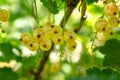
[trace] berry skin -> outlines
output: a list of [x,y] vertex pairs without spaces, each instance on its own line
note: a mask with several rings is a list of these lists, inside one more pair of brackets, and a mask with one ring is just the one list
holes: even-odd
[[42,24],[42,27],[45,32],[48,31],[49,31],[55,26],[53,25],[49,22],[45,22],[47,23]]
[[51,31],[53,32],[50,32],[54,35],[53,36],[61,35],[62,33],[62,28],[59,26],[54,26]]
[[118,17],[110,17],[109,19],[109,23],[110,27],[114,27],[112,28],[118,27],[119,23],[120,22]]
[[67,43],[67,41],[71,42],[69,41],[74,41],[76,37],[76,34],[72,31],[66,30],[64,33],[64,39]]
[[52,46],[52,42],[49,40],[48,39],[44,39],[44,40],[40,42],[40,49],[44,51],[46,51],[50,50]]
[[0,9],[0,21],[1,21],[5,22],[9,20],[10,16],[10,14],[8,10],[4,9]]
[[30,49],[32,51],[36,51],[39,47],[39,45],[36,41],[32,41],[27,45],[28,49]]
[[112,17],[117,15],[119,10],[119,8],[115,3],[111,2],[107,4],[106,4],[104,8],[104,12],[107,17]]
[[31,35],[28,33],[22,33],[22,34],[20,38],[21,43],[25,45],[27,45],[32,39]]
[[39,28],[35,29],[33,33],[33,37],[35,41],[40,42],[41,41],[43,37],[42,37],[44,34],[44,32],[42,28]]
[[108,21],[107,20],[99,19],[97,22],[96,20],[95,27],[96,32],[101,32],[105,31],[106,27],[108,27]]
[[70,42],[66,42],[66,45],[67,49],[71,51],[75,50],[77,46],[77,42],[76,41],[72,41]]
[[61,35],[57,35],[59,36],[54,36],[53,39],[54,44],[57,45],[62,45],[64,42],[64,37]]
[[109,27],[107,27],[104,33],[103,33],[106,39],[106,40],[112,37],[114,33],[113,28]]

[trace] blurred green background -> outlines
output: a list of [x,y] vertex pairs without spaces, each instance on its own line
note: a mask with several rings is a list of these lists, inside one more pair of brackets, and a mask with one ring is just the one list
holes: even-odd
[[[77,40],[77,47],[74,51],[70,51],[66,50],[63,52],[62,57],[60,57],[61,52],[57,45],[50,54],[49,58],[45,64],[43,70],[41,74],[42,78],[41,80],[120,80],[119,76],[119,62],[120,64],[119,58],[120,41],[117,42],[116,40],[120,40],[120,28],[116,29],[116,34],[112,37],[116,39],[114,40],[111,40],[110,44],[113,41],[114,44],[111,44],[110,47],[113,46],[113,47],[117,45],[117,47],[112,51],[117,54],[115,55],[114,56],[112,52],[110,56],[111,57],[116,56],[113,58],[109,58],[111,59],[105,58],[105,61],[104,58],[105,54],[106,56],[106,52],[103,56],[104,51],[108,51],[109,53],[110,49],[107,45],[109,45],[109,41],[106,45],[108,47],[103,47],[101,48],[97,47],[93,50],[90,48],[93,42],[92,38],[93,39],[95,35],[94,24],[97,19],[103,15],[103,10],[104,6],[102,2],[103,1],[92,0],[94,1],[87,0],[87,10],[86,12],[87,18],[82,26],[81,30],[76,34]],[[19,38],[20,40],[20,35],[24,32],[28,32],[32,34],[36,24],[36,21],[34,17],[33,10],[33,0],[0,0],[0,8],[9,10],[10,12],[10,18],[8,22],[0,22],[1,24],[0,31],[3,29],[5,30],[5,33],[0,32],[0,76],[0,80],[36,80],[34,79],[35,75],[34,72],[36,72],[40,63],[38,62],[43,59],[46,54],[42,52],[39,52],[39,54],[35,51],[31,51],[26,47],[20,43]],[[59,25],[61,21],[64,14],[64,3],[58,8],[59,12],[58,13],[54,15],[44,6],[40,0],[36,0],[37,6],[39,24],[42,24],[50,20],[56,25]],[[80,2],[77,7],[74,9],[65,26],[66,29],[72,30],[76,29],[79,24],[81,15],[78,9],[80,4]],[[62,4],[62,0],[55,0],[57,3],[59,6],[61,2]],[[99,42],[94,44],[99,45]],[[104,50],[102,51],[98,51],[103,49],[104,48]],[[110,64],[105,63],[107,62]],[[111,63],[109,63],[110,60]]]

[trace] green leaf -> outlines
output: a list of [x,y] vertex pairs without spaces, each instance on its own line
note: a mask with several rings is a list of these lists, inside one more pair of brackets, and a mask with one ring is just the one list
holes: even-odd
[[37,63],[36,64],[37,60],[37,56],[31,56],[29,57],[23,57],[22,56],[21,61],[23,65],[23,69],[35,68]]
[[99,1],[97,0],[86,0],[88,4],[89,5],[90,4],[94,4],[92,3]]
[[43,4],[51,13],[56,14],[58,13],[57,5],[56,1],[50,0],[40,0]]
[[10,61],[12,59],[16,59],[16,55],[12,52],[13,46],[9,43],[0,43],[0,50],[3,54],[4,55],[0,57],[0,61]]
[[0,79],[3,80],[17,80],[18,78],[18,74],[14,72],[9,68],[3,68],[1,69],[0,70]]
[[117,72],[109,68],[102,69],[102,70],[96,67],[93,67],[86,70],[86,76],[79,76],[71,77],[71,76],[65,80],[120,80],[120,74]]
[[86,69],[87,77],[86,78],[90,80],[119,80],[120,78],[120,74],[116,72],[111,69],[108,68],[104,69],[101,70],[96,67],[92,67],[94,68],[91,68],[87,70]]
[[120,65],[120,41],[119,41],[115,39],[110,39],[112,40],[108,40],[105,44],[104,46],[100,47],[100,50],[99,51],[105,55],[103,62],[103,66],[107,66],[114,67],[115,68],[120,67],[119,63]]

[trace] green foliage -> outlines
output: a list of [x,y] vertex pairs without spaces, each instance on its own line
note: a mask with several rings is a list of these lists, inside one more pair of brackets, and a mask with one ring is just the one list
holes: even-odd
[[113,71],[113,70],[108,68],[100,70],[99,68],[95,67],[91,68],[90,67],[87,71],[86,69],[86,73],[87,75],[82,77],[76,76],[78,77],[72,77],[66,79],[68,80],[119,80],[120,78],[120,74],[115,71]]
[[97,0],[86,0],[88,4],[89,5],[90,4],[94,4],[92,3],[99,1]]
[[104,46],[100,47],[100,52],[104,54],[105,56],[103,62],[103,66],[110,66],[115,68],[116,67],[120,67],[119,63],[120,65],[120,41],[119,41],[115,39],[110,39],[112,40],[108,40],[105,44]]
[[120,78],[120,74],[108,68],[100,70],[99,68],[98,68],[95,67],[91,68],[87,70],[86,71],[87,77],[86,75],[86,80],[89,80],[87,79],[92,80],[119,80]]
[[27,69],[36,67],[37,62],[36,64],[37,60],[36,62],[37,59],[37,56],[31,56],[29,57],[24,58],[20,59],[23,61],[21,61],[24,66],[23,65],[23,69]]
[[3,68],[1,69],[0,70],[0,79],[5,80],[17,80],[18,78],[18,74],[14,72],[9,68]]
[[9,43],[0,43],[0,50],[3,54],[4,55],[0,57],[0,61],[10,61],[12,59],[16,59],[16,55],[12,52],[13,46]]
[[50,0],[40,0],[43,4],[51,13],[56,14],[58,13],[57,5],[56,1]]

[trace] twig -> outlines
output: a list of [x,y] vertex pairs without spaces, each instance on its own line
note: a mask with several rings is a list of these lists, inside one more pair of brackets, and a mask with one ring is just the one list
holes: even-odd
[[72,12],[79,2],[81,0],[66,0],[67,4],[66,10],[66,14],[64,15],[62,20],[61,21],[60,26],[63,27],[64,23],[65,25],[67,21]]
[[39,22],[38,19],[38,13],[37,15],[38,11],[37,13],[37,7],[36,0],[33,0],[33,15],[37,23]]
[[77,28],[77,29],[74,30],[76,33],[80,30],[86,18],[87,18],[86,13],[86,0],[82,0],[81,5],[81,11],[80,9],[81,13],[81,17],[80,22]]
[[51,50],[50,50],[46,52],[44,52],[45,54],[42,60],[40,60],[38,69],[36,73],[35,72],[35,76],[34,80],[41,80],[42,79],[42,75],[41,74],[45,65],[45,64],[47,61],[51,51],[52,51],[53,47],[52,46]]

